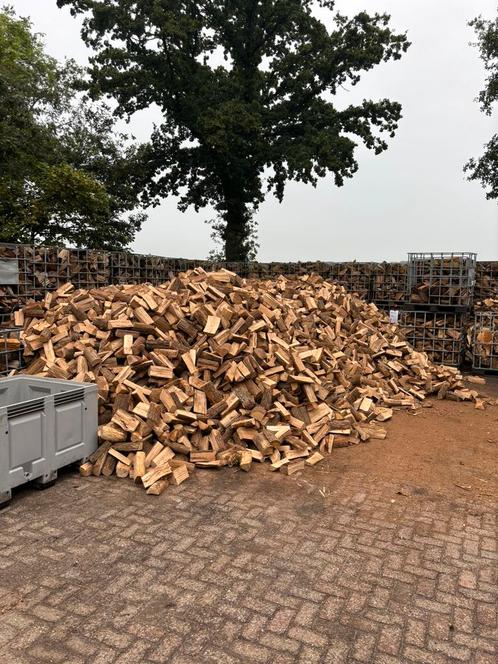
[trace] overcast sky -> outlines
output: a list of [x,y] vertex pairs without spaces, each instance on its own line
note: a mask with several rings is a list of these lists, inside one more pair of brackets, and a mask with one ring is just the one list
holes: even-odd
[[[381,65],[366,75],[361,83],[340,101],[348,103],[387,97],[402,102],[404,117],[388,151],[378,157],[363,149],[359,153],[359,172],[341,188],[335,187],[331,177],[322,180],[317,188],[295,183],[289,184],[283,204],[269,196],[259,212],[259,260],[401,260],[410,251],[477,251],[481,260],[498,258],[498,205],[487,200],[479,184],[465,181],[462,168],[467,159],[482,153],[482,146],[498,128],[498,113],[490,118],[480,113],[475,97],[483,85],[485,73],[476,49],[469,46],[474,34],[466,23],[478,14],[491,19],[496,13],[496,0],[340,0],[335,4],[341,12],[351,15],[365,9],[371,13],[388,11],[392,17],[392,25],[399,31],[407,30],[412,46],[400,61]],[[171,198],[153,210],[133,246],[136,252],[204,259],[212,246],[209,227],[203,222],[212,216],[210,211],[181,213],[176,208],[175,199]],[[30,16],[37,31],[45,33],[48,52],[60,59],[69,56],[84,64],[89,54],[79,36],[79,22],[71,17],[68,10],[58,10],[55,0],[9,0],[21,16]],[[134,118],[131,129],[139,139],[146,140],[153,121],[160,121],[158,113],[148,112]]]

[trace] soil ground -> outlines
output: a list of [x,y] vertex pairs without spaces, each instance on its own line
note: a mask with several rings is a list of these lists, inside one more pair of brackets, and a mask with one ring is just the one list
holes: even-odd
[[484,499],[489,498],[496,504],[498,500],[498,376],[487,377],[487,386],[468,385],[470,389],[478,387],[479,392],[496,402],[496,406],[489,406],[484,413],[468,403],[447,401],[429,400],[425,407],[413,413],[409,411],[397,411],[387,426],[389,436],[384,440],[376,440],[350,448],[337,449],[319,469],[324,475],[324,484],[328,484],[347,471],[363,472],[380,481],[397,481],[408,491],[415,489],[415,494],[439,496],[449,498],[460,497],[466,493],[472,498]]
[[[497,664],[498,655],[498,405],[477,411],[472,404],[435,401],[415,414],[395,412],[385,440],[334,450],[328,461],[289,478],[258,464],[248,475],[236,468],[196,472],[191,480],[154,498],[125,480],[80,477],[72,471],[63,475],[54,487],[39,493],[28,487],[16,492],[10,507],[0,513],[0,664],[110,664],[171,662],[175,664],[336,664],[343,663]],[[494,400],[498,397],[498,378],[493,378],[483,390]]]

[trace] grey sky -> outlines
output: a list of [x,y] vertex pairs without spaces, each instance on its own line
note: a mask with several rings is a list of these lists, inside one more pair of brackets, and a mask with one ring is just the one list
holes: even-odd
[[[487,200],[479,185],[465,181],[462,168],[467,158],[481,154],[483,145],[497,129],[497,114],[490,118],[483,115],[474,99],[484,83],[484,68],[476,49],[469,46],[474,33],[466,24],[479,13],[488,18],[496,16],[496,2],[492,0],[339,0],[335,5],[342,13],[353,14],[361,10],[387,12],[392,15],[392,25],[400,30],[407,30],[412,46],[401,61],[382,65],[367,74],[357,87],[346,93],[340,103],[387,97],[402,102],[404,115],[397,134],[386,153],[377,157],[362,148],[359,153],[360,171],[341,188],[334,187],[332,178],[326,178],[315,188],[297,183],[289,184],[283,204],[269,196],[259,212],[259,260],[393,260],[405,258],[408,251],[477,251],[481,260],[498,258],[498,206]],[[172,197],[151,212],[133,247],[136,252],[204,259],[212,245],[209,228],[203,221],[211,217],[210,211],[180,213]],[[47,50],[59,59],[69,56],[84,64],[88,53],[79,35],[79,23],[65,10],[56,9],[56,0],[10,0],[20,15],[31,17],[36,30],[45,33]],[[146,139],[152,122],[160,119],[156,111],[138,114],[131,124],[137,138]]]

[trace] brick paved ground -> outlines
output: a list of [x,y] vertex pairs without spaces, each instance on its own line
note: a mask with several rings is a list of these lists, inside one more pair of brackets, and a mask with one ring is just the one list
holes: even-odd
[[429,497],[416,489],[399,496],[399,483],[372,481],[368,475],[352,471],[336,477],[322,496],[317,485],[320,475],[309,468],[303,480],[275,475],[260,467],[248,475],[235,470],[198,472],[194,479],[154,499],[123,480],[81,479],[71,473],[46,492],[23,491],[0,517],[0,663],[5,664],[52,662],[68,664],[147,663],[167,662],[195,664],[245,662],[332,664],[341,662],[422,663],[467,662],[494,664],[498,661],[497,601],[498,597],[497,508],[492,502],[477,504]]

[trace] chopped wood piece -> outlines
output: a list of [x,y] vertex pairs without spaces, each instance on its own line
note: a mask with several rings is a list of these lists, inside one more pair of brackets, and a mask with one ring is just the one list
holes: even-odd
[[163,477],[172,473],[172,470],[169,464],[166,462],[150,470],[142,477],[142,481],[144,488],[147,488]]
[[93,464],[90,462],[86,462],[82,464],[81,464],[79,468],[80,475],[84,477],[89,477],[92,473]]
[[112,455],[108,454],[103,465],[101,469],[101,474],[106,477],[110,477],[114,472],[116,467],[117,461]]
[[148,487],[146,491],[147,495],[161,495],[165,490],[168,486],[168,480],[158,480]]
[[135,482],[139,482],[146,473],[146,464],[145,462],[146,458],[146,454],[142,451],[138,451],[135,455],[133,463],[133,474]]
[[128,477],[130,472],[131,461],[127,458],[128,463],[123,463],[125,462],[119,461],[117,462],[115,470],[116,474],[117,477],[122,478]]
[[157,466],[169,460],[174,458],[174,454],[173,450],[169,447],[164,447],[157,455],[152,458],[151,463],[152,466]]
[[304,470],[305,466],[305,460],[298,461],[290,462],[282,467],[281,470],[284,474],[291,475],[299,471]]
[[124,442],[127,437],[127,433],[113,426],[109,425],[103,425],[99,427],[99,437],[101,440],[113,442]]
[[485,385],[487,380],[482,377],[478,376],[466,376],[467,381],[475,384],[484,385]]
[[108,454],[113,456],[114,457],[121,463],[127,466],[128,466],[132,465],[128,457],[119,452],[112,447],[109,450]]
[[147,469],[150,466],[152,462],[160,453],[163,450],[164,446],[163,444],[157,441],[152,447],[145,457],[145,465]]
[[206,451],[204,452],[190,452],[190,461],[194,463],[203,462],[208,462],[216,460],[216,453],[211,451]]
[[305,460],[305,465],[311,466],[315,465],[321,461],[325,458],[320,452],[315,452]]
[[189,473],[186,465],[184,464],[173,469],[170,479],[171,483],[177,486],[179,485],[189,477]]
[[247,472],[250,470],[252,463],[252,456],[251,451],[247,450],[241,452],[240,455],[239,465],[241,469]]
[[289,459],[285,458],[283,459],[277,460],[273,462],[272,461],[271,470],[273,470],[273,471],[281,469],[284,466],[289,464]]
[[203,331],[207,334],[212,335],[216,334],[221,323],[221,319],[216,316],[208,316],[206,324]]

